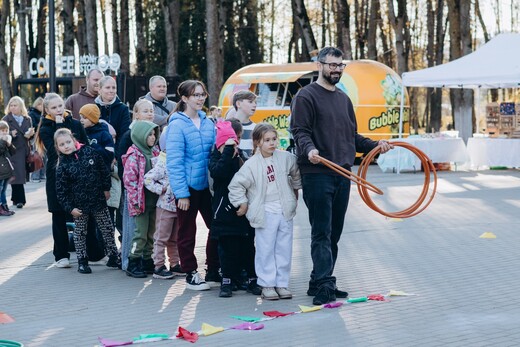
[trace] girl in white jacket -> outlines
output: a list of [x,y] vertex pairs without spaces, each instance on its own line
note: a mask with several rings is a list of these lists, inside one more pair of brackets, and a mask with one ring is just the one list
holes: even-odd
[[278,136],[275,128],[267,123],[259,123],[253,131],[252,136],[255,154],[247,161],[235,175],[229,186],[229,201],[238,208],[237,215],[246,215],[252,227],[256,229],[256,242],[255,268],[258,278],[258,285],[263,287],[262,298],[269,300],[286,299],[292,298],[292,293],[288,290],[291,265],[293,230],[293,218],[296,212],[298,191],[301,187],[300,175],[295,156],[285,151],[277,150]]

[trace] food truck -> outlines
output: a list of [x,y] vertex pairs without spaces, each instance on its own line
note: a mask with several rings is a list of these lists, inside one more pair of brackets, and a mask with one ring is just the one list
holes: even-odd
[[[288,120],[290,113],[290,105],[293,98],[301,88],[315,81],[318,76],[318,66],[316,62],[304,63],[268,64],[255,64],[243,67],[231,75],[223,86],[219,98],[219,105],[222,109],[222,113],[226,114],[232,106],[232,98],[234,93],[240,90],[247,89],[258,95],[256,112],[251,119],[255,122],[268,122],[274,125],[278,130],[280,139],[280,147],[285,148],[289,145]],[[343,61],[346,65],[340,81],[336,86],[348,94],[353,104],[356,116],[359,133],[374,140],[387,139],[397,137],[399,133],[399,125],[401,94],[401,80],[397,73],[384,64],[370,60],[358,60],[356,61]],[[405,90],[403,121],[403,136],[409,135],[409,99]]]

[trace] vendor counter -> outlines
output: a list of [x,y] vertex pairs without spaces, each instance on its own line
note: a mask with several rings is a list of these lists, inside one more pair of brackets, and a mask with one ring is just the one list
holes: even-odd
[[[408,143],[418,148],[426,154],[431,159],[433,163],[445,163],[464,164],[468,162],[469,158],[464,141],[460,138],[438,137],[440,138],[413,138],[409,137],[404,139],[396,139],[393,141],[399,141]],[[401,147],[396,147],[385,154],[380,154],[377,163],[383,172],[417,171],[421,169],[421,163],[418,157],[410,151]]]
[[495,167],[499,166],[512,168],[516,167],[520,167],[520,139],[483,138],[478,138],[474,137],[468,139],[467,150],[470,160],[470,165],[472,169],[477,169],[485,167]]

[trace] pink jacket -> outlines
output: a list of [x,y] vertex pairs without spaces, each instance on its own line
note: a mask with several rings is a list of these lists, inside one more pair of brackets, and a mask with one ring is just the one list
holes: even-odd
[[[127,198],[129,213],[130,216],[134,216],[142,214],[145,209],[145,192],[144,179],[146,168],[146,159],[139,149],[133,144],[128,150],[126,154],[122,156],[122,160],[124,167],[123,181],[127,194]],[[157,156],[159,153],[158,147],[153,147],[153,156]]]

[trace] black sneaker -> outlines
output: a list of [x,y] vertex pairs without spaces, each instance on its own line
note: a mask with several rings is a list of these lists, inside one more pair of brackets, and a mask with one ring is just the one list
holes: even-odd
[[211,286],[218,286],[221,284],[222,278],[218,271],[213,270],[209,270],[206,272],[205,281],[206,283]]
[[106,266],[112,268],[117,268],[121,269],[121,260],[119,256],[120,255],[111,255],[110,257],[109,255],[109,260],[107,261]]
[[222,280],[222,284],[220,288],[220,290],[219,297],[223,297],[227,298],[228,297],[232,297],[232,287],[231,280],[228,278],[223,278]]
[[128,265],[126,270],[126,274],[129,276],[136,278],[145,278],[147,277],[146,273],[142,270],[141,261],[141,259],[137,258],[128,258]]
[[186,272],[182,271],[181,267],[179,263],[178,262],[175,266],[171,267],[170,268],[170,272],[171,272],[176,276],[185,276],[187,275]]
[[154,264],[153,259],[149,258],[150,259],[142,259],[142,270],[147,274],[154,274],[155,267]]
[[257,283],[257,279],[250,279],[248,284],[247,287],[247,292],[252,294],[255,295],[261,295],[262,293],[262,289]]
[[186,288],[189,289],[199,291],[209,290],[210,286],[205,282],[197,271],[194,271],[186,275]]
[[[348,292],[344,291],[342,291],[336,288],[334,292],[336,298],[347,298],[348,296]],[[309,288],[307,291],[307,295],[310,296],[316,296],[318,291],[318,289],[314,287],[313,288]]]
[[326,304],[330,302],[334,302],[336,299],[334,292],[335,291],[330,288],[326,287],[321,287],[318,291],[316,295],[313,300],[313,305],[321,305]]
[[81,260],[79,261],[78,262],[78,269],[77,271],[82,274],[88,274],[92,273],[92,271],[88,264],[88,261],[86,260]]
[[153,277],[153,278],[162,279],[171,279],[175,277],[175,275],[167,269],[165,265],[163,265],[159,268],[154,270]]

